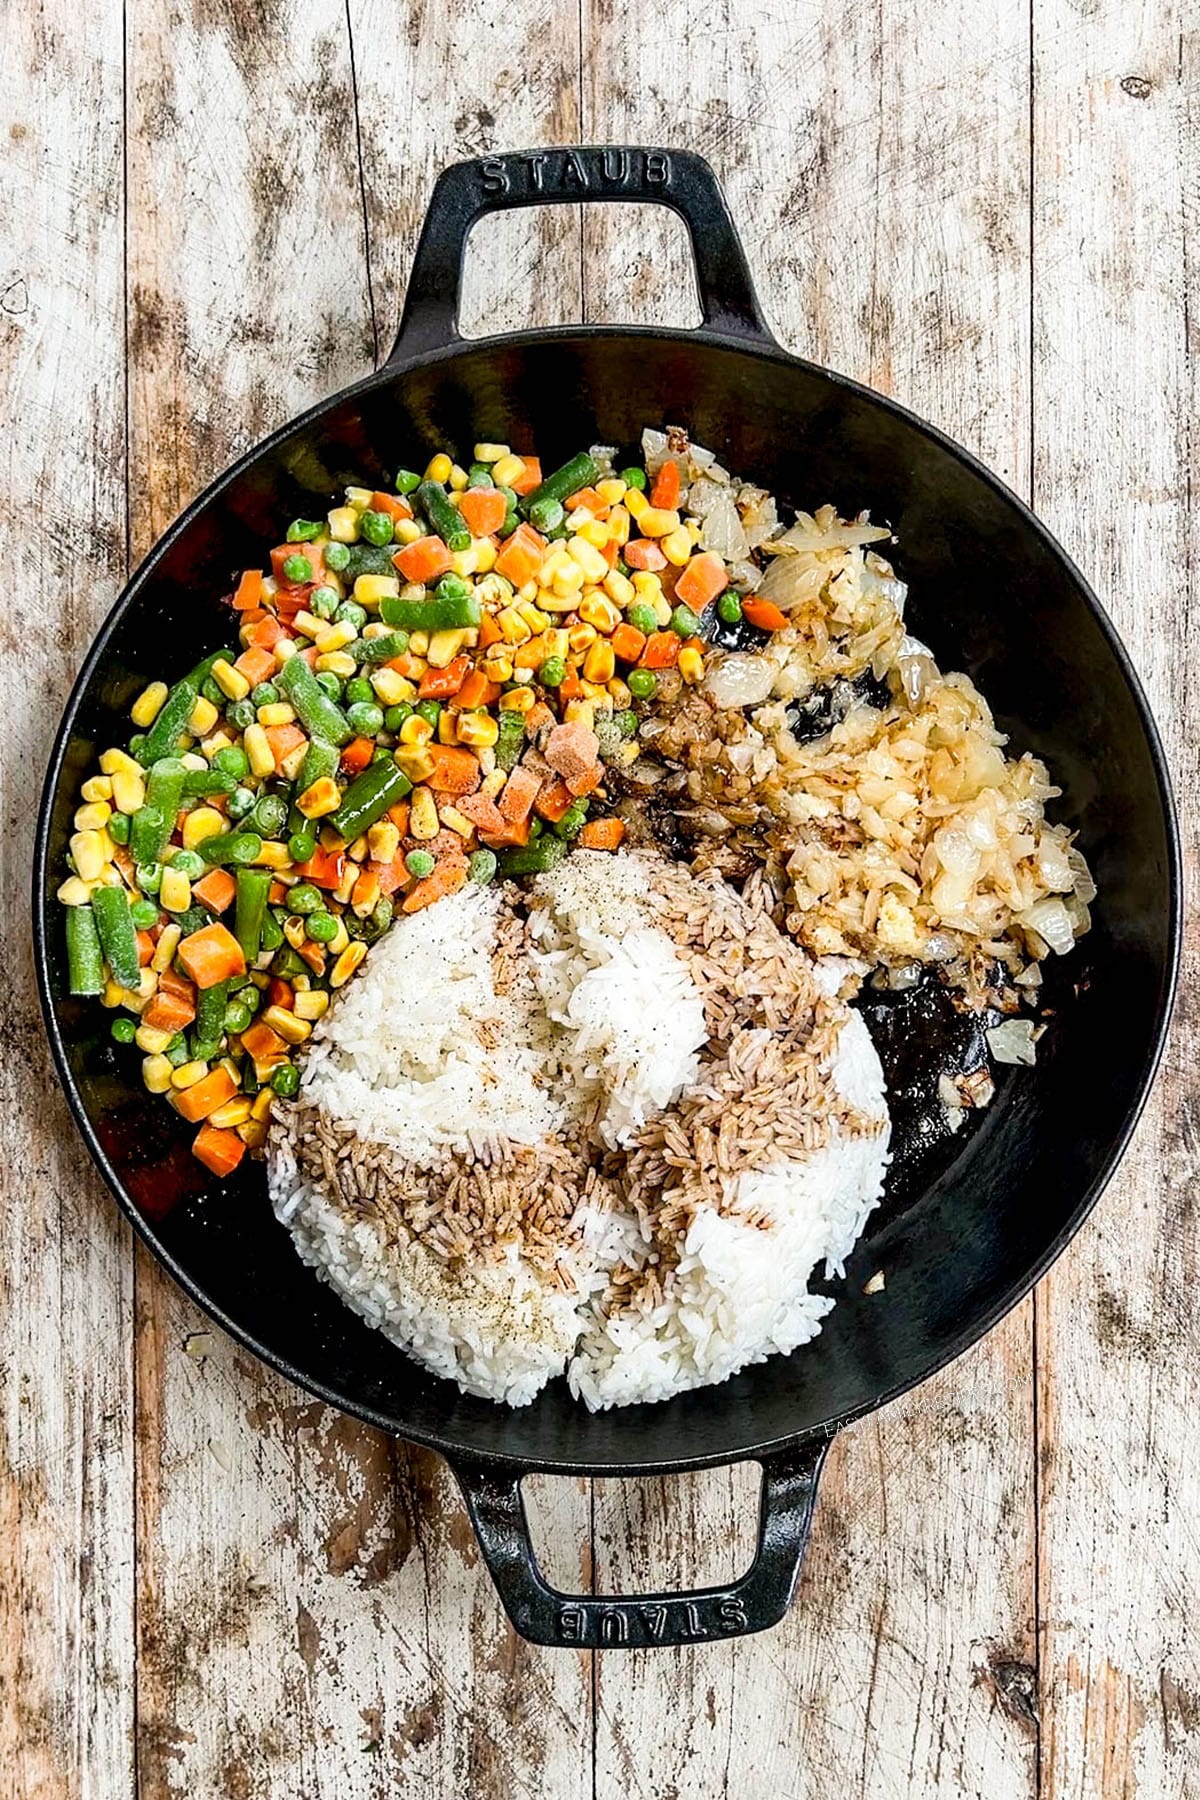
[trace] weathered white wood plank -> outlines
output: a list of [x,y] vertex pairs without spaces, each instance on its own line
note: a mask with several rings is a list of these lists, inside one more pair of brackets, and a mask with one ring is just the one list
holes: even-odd
[[[724,5],[703,16],[678,0],[629,31],[627,14],[608,0],[585,0],[585,135],[685,143],[709,155],[723,177],[768,314],[786,344],[892,392],[964,439],[1020,488],[1028,482],[1028,16],[1003,4],[837,8]],[[741,1794],[751,1766],[757,1791],[803,1800],[833,1792],[1028,1795],[1036,1786],[1035,1737],[1026,1697],[1032,1683],[1033,1545],[1030,1314],[1023,1308],[971,1356],[922,1391],[847,1434],[833,1449],[822,1486],[809,1562],[795,1610],[778,1631],[741,1644],[599,1662],[597,1688],[597,1793]],[[735,1562],[744,1565],[752,1548],[753,1489],[744,1478],[711,1474],[661,1492],[597,1485],[596,1585],[646,1584],[646,1569],[699,1578],[737,1522]],[[585,214],[585,276],[591,317],[684,318],[690,295],[685,260],[660,250],[656,215]],[[690,1545],[712,1545],[700,1571]]]
[[59,710],[91,637],[122,582],[125,564],[122,99],[120,6],[97,5],[84,39],[75,8],[50,0],[44,6],[4,12],[0,56],[0,382],[5,414],[0,512],[6,594],[0,681],[0,810],[6,838],[0,864],[0,908],[7,925],[0,1008],[0,1789],[16,1800],[115,1800],[132,1795],[132,1470],[129,1237],[89,1165],[50,1070],[37,1002],[28,932],[28,876],[38,793]]
[[1035,503],[1096,584],[1146,681],[1173,764],[1188,846],[1192,916],[1184,990],[1164,1071],[1134,1145],[1104,1202],[1039,1292],[1039,1413],[1042,1427],[1040,1565],[1046,1796],[1174,1796],[1200,1793],[1200,1663],[1193,1604],[1200,1561],[1197,1338],[1197,972],[1195,928],[1198,770],[1195,686],[1198,528],[1194,497],[1198,283],[1196,19],[1187,7],[1076,6],[1036,0],[1034,220],[1035,396]]

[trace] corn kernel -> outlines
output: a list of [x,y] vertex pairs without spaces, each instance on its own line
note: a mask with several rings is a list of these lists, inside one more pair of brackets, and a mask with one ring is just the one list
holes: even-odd
[[252,1098],[240,1093],[215,1110],[209,1115],[207,1123],[218,1129],[232,1129],[242,1124],[250,1118],[252,1113]]
[[68,906],[81,906],[89,903],[92,889],[91,884],[78,876],[71,876],[62,883],[57,890],[57,897],[60,902]]
[[78,877],[87,883],[98,880],[107,860],[104,850],[104,842],[98,829],[79,831],[70,838],[69,847]]
[[236,669],[225,658],[218,658],[212,665],[211,673],[214,680],[228,699],[236,701],[246,697],[250,690],[250,683],[242,672]]
[[306,992],[297,991],[294,1000],[294,1009],[297,1017],[308,1022],[314,1022],[323,1016],[329,1005],[329,995],[322,989],[313,989]]
[[[359,575],[355,580],[353,592],[354,601],[367,608],[376,607],[385,598],[398,597],[400,590],[400,577],[377,573],[371,573]],[[342,642],[350,642],[348,638]]]
[[410,835],[419,840],[429,840],[436,836],[440,827],[437,807],[430,789],[425,786],[416,786],[412,794],[409,827]]
[[397,750],[394,759],[396,764],[414,785],[427,780],[434,770],[434,760],[427,748],[414,746]]
[[399,734],[399,742],[406,747],[423,747],[432,740],[433,728],[429,721],[415,712],[402,722]]
[[321,654],[317,657],[315,667],[318,672],[331,672],[346,680],[353,676],[357,667],[354,657],[344,650]]
[[689,518],[684,522],[693,546],[699,545],[702,534],[703,528],[700,522],[695,519]]
[[233,740],[225,730],[219,730],[200,740],[199,747],[205,758],[209,763],[219,749],[231,747]]
[[130,755],[118,748],[110,748],[101,754],[99,761],[102,772],[112,778],[121,771],[141,777],[143,772],[141,766]]
[[595,580],[594,575],[590,571],[586,571],[578,561],[571,559],[553,576],[552,589],[556,594],[565,597],[578,593],[586,580]]
[[213,808],[201,806],[187,814],[184,820],[182,835],[184,849],[195,850],[206,839],[225,832],[226,822],[222,814]]
[[253,774],[261,779],[273,774],[275,766],[273,753],[263,727],[256,723],[247,727],[244,734],[243,745]]
[[604,506],[610,506],[620,503],[624,498],[626,491],[626,484],[616,476],[599,480],[595,485],[595,492]]
[[540,634],[518,648],[512,657],[515,675],[519,671],[538,669],[548,653],[545,647],[545,634]]
[[143,771],[139,768],[134,771],[122,768],[113,773],[113,804],[118,811],[129,814],[136,812],[145,802],[145,781]]
[[148,1055],[161,1056],[166,1050],[174,1034],[168,1030],[156,1029],[141,1023],[136,1030],[134,1039],[135,1045]]
[[522,458],[510,452],[497,460],[492,469],[493,480],[497,486],[511,486],[525,472],[525,464]]
[[647,510],[651,510],[649,500],[642,490],[630,488],[624,497],[623,506],[633,519],[638,520]]
[[404,519],[394,522],[394,538],[402,546],[406,546],[416,541],[423,535],[422,529],[413,519]]
[[152,971],[162,973],[169,967],[182,936],[181,928],[173,922],[169,922],[164,928],[158,940],[150,965]]
[[499,612],[496,621],[506,641],[513,645],[519,645],[527,641],[532,634],[531,629],[514,606],[509,606]]
[[346,502],[360,513],[370,506],[372,490],[357,486],[348,486],[345,490]]
[[449,456],[440,451],[431,458],[424,472],[425,479],[438,482],[444,484],[448,479],[453,465]]
[[535,696],[529,688],[515,688],[501,695],[498,703],[500,711],[514,711],[525,713],[531,709],[535,702]]
[[581,685],[583,692],[583,696],[593,702],[596,714],[610,715],[613,711],[613,702],[607,691],[606,687],[590,681],[582,680]]
[[578,600],[578,592],[573,588],[559,595],[552,588],[538,588],[535,597],[535,603],[538,610],[548,614],[565,614],[575,610]]
[[648,505],[637,515],[640,532],[643,536],[658,539],[664,538],[680,527],[680,515],[676,510],[656,508]]
[[161,1095],[169,1091],[174,1071],[171,1064],[163,1054],[150,1054],[145,1057],[142,1064],[142,1077],[145,1088],[152,1094]]
[[355,862],[361,862],[366,858],[369,846],[366,834],[362,834],[353,841],[348,848],[348,854]]
[[83,783],[81,790],[81,796],[84,801],[90,803],[102,801],[110,801],[112,797],[112,783],[109,777],[101,775],[92,777]]
[[659,593],[650,602],[654,610],[657,626],[661,629],[665,629],[671,624],[672,610],[670,603],[660,589]]
[[296,716],[293,706],[285,702],[277,702],[264,705],[257,709],[257,720],[264,728],[285,725],[293,722]]
[[681,650],[677,666],[684,681],[690,685],[698,685],[704,679],[704,662],[703,653],[693,645]]
[[615,630],[620,621],[620,614],[615,603],[604,594],[594,594],[580,602],[579,609],[580,620],[608,636]]
[[606,577],[603,583],[604,591],[618,607],[626,608],[635,601],[636,591],[631,580],[614,568]]
[[497,722],[488,712],[478,711],[460,713],[457,718],[459,742],[464,745],[475,747],[491,747],[498,741],[499,727]]
[[570,651],[577,655],[582,655],[596,642],[599,634],[593,624],[580,622],[570,627],[567,634]]
[[447,707],[443,707],[437,722],[437,738],[439,743],[445,745],[454,745],[459,742],[458,727],[458,715]]
[[338,957],[330,976],[330,986],[338,989],[347,982],[363,961],[367,953],[367,945],[361,941],[349,942]]
[[211,731],[217,722],[219,715],[217,707],[201,694],[196,700],[188,720],[188,729],[194,736],[202,737]]
[[185,912],[191,904],[191,888],[189,878],[177,869],[169,867],[164,869],[159,895],[159,901],[162,908],[170,912],[179,913]]
[[303,609],[294,614],[291,622],[294,629],[309,638],[314,640],[325,628],[325,622],[315,615]]
[[251,1116],[255,1121],[265,1123],[270,1117],[274,1097],[271,1089],[265,1088],[252,1101]]
[[300,646],[294,638],[281,638],[273,647],[272,651],[277,667],[281,668],[288,661],[299,652]]
[[511,454],[510,447],[506,444],[487,442],[481,442],[474,445],[473,460],[477,463],[487,465],[497,463]]
[[455,463],[450,469],[447,481],[451,490],[455,492],[462,492],[467,488],[469,479],[467,471]]
[[440,811],[440,818],[442,826],[452,830],[465,840],[470,839],[474,832],[474,825],[458,809],[451,805],[443,805]]
[[615,674],[615,657],[611,644],[606,641],[597,641],[587,652],[582,667],[582,674],[587,681],[599,684],[605,684]]
[[530,602],[520,601],[517,609],[520,615],[531,631],[536,634],[545,631],[551,624],[551,619]]
[[447,668],[463,646],[465,634],[461,629],[448,629],[435,632],[430,636],[428,649],[426,653],[428,664],[433,668]]
[[386,818],[372,826],[368,832],[368,845],[371,857],[375,861],[386,863],[391,862],[397,853],[400,841],[400,833],[396,824],[391,820]]
[[513,668],[512,659],[508,656],[491,653],[482,665],[485,674],[490,681],[501,685],[512,678]]
[[619,677],[614,677],[607,685],[607,691],[616,709],[625,710],[629,708],[632,702],[631,693],[626,683]]
[[497,546],[489,539],[475,539],[472,544],[472,548],[475,558],[475,572],[481,574],[489,573],[493,568],[499,552]]
[[652,603],[656,597],[660,597],[662,593],[662,586],[660,578],[656,572],[648,571],[637,571],[631,579],[636,593],[639,599]]
[[536,603],[538,588],[538,582],[536,578],[532,578],[516,590],[515,599],[517,603],[523,602]]
[[291,868],[292,862],[285,843],[268,840],[263,842],[259,855],[254,860],[257,866],[275,870],[286,870]]
[[308,819],[317,819],[330,815],[338,809],[341,801],[341,794],[335,781],[329,777],[322,777],[315,781],[297,797],[296,804],[301,813]]
[[357,917],[364,918],[372,911],[381,894],[381,884],[379,876],[374,870],[366,869],[358,874],[351,896],[352,909]]
[[138,697],[131,709],[131,721],[141,730],[146,730],[152,725],[167,697],[169,689],[163,681],[156,681],[149,684]]
[[172,1075],[172,1087],[179,1091],[185,1091],[205,1078],[208,1073],[207,1061],[193,1060],[176,1067]]
[[568,701],[564,715],[566,723],[584,723],[590,730],[594,725],[595,707],[590,699]]
[[685,528],[681,526],[660,539],[660,547],[670,564],[681,567],[691,558],[693,546],[691,537]]
[[607,523],[597,520],[591,520],[581,525],[577,535],[591,547],[595,548],[599,551],[603,550],[609,539]]
[[481,785],[481,792],[488,798],[494,800],[507,781],[507,772],[501,769],[495,769],[488,774]]
[[638,740],[634,739],[620,745],[617,754],[617,761],[620,766],[629,767],[637,760],[641,752],[641,747]]
[[350,543],[357,541],[359,534],[359,515],[351,505],[333,509],[326,515],[330,539],[337,542]]
[[323,629],[315,641],[316,650],[322,655],[332,654],[343,649],[357,638],[357,628],[348,621],[339,621]]
[[283,925],[284,936],[289,945],[295,950],[299,950],[306,941],[306,935],[303,918],[294,915],[287,918]]
[[623,547],[628,541],[631,531],[631,518],[626,506],[614,506],[610,511],[608,521],[609,541],[618,547]]
[[377,700],[386,708],[397,704],[412,697],[416,690],[412,684],[394,670],[384,667],[374,671],[369,679]]
[[113,810],[107,799],[90,802],[78,808],[75,813],[73,822],[76,832],[93,831],[102,831],[112,816]]
[[299,1018],[293,1012],[278,1005],[274,1005],[265,1009],[262,1015],[263,1021],[290,1045],[297,1045],[307,1039],[311,1034],[312,1027],[308,1021]]
[[343,919],[338,917],[338,928],[335,936],[326,947],[327,954],[336,958],[342,952],[350,941]]

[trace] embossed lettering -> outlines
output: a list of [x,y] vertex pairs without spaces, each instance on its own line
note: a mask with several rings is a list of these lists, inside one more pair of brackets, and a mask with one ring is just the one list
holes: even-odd
[[614,1608],[605,1610],[601,1615],[599,1637],[601,1644],[618,1644],[623,1645],[628,1642],[628,1618],[625,1612]]
[[586,172],[577,154],[573,150],[566,155],[563,175],[565,184],[578,186],[585,189],[589,186]]
[[643,1606],[639,1610],[649,1638],[653,1641],[659,1641],[664,1633],[668,1616],[666,1607],[662,1605]]
[[744,1608],[739,1600],[727,1599],[721,1602],[718,1613],[719,1622],[722,1629],[735,1632],[745,1630],[748,1622]]
[[648,185],[667,185],[670,180],[670,165],[668,157],[662,151],[647,151],[645,158],[645,177]]
[[529,168],[531,184],[535,191],[543,191],[543,177],[542,166],[546,160],[543,154],[537,153],[526,155],[523,159]]
[[602,172],[605,180],[616,185],[624,185],[628,179],[629,165],[628,152],[622,149],[606,149],[602,155]]
[[494,157],[483,159],[481,166],[482,182],[485,193],[496,194],[509,191],[510,183],[508,172],[502,159]]
[[683,1607],[685,1636],[696,1637],[702,1635],[703,1629],[697,1608],[694,1603],[688,1603]]
[[571,1643],[581,1643],[584,1639],[585,1615],[583,1609],[576,1607],[562,1607],[559,1613],[558,1620],[559,1632],[564,1641]]

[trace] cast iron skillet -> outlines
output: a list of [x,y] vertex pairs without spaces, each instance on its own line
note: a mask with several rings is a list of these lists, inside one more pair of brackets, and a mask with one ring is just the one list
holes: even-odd
[[[71,1109],[100,1172],[145,1242],[197,1302],[234,1337],[311,1393],[384,1429],[438,1449],[453,1465],[500,1596],[518,1630],[536,1642],[569,1645],[670,1644],[737,1635],[776,1623],[793,1594],[824,1454],[834,1431],[934,1372],[985,1333],[1049,1266],[1098,1197],[1136,1122],[1159,1057],[1175,979],[1179,922],[1178,845],[1166,768],[1153,721],[1126,654],[1081,575],[1024,505],[972,457],[891,401],[781,351],[763,323],[737,235],[711,168],[689,152],[595,147],[465,161],[439,177],[417,252],[398,342],[383,368],[278,432],[221,477],[162,538],[114,607],[76,683],[50,759],[36,845],[34,908],[37,960],[47,1028]],[[976,1133],[938,1174],[884,1204],[852,1259],[836,1305],[815,1344],[670,1403],[589,1416],[558,1382],[522,1411],[464,1397],[370,1331],[300,1264],[267,1207],[260,1165],[221,1187],[206,1178],[163,1102],[145,1095],[99,1008],[69,998],[56,889],[79,783],[96,750],[128,732],[128,704],[148,679],[184,670],[228,635],[231,573],[257,563],[284,518],[321,511],[351,478],[385,486],[398,464],[420,466],[436,447],[494,439],[537,448],[549,466],[594,440],[634,446],[645,422],[681,422],[727,464],[800,506],[834,499],[845,514],[866,507],[897,530],[899,570],[911,585],[911,628],[976,678],[1018,744],[1047,758],[1099,886],[1094,928],[1068,963],[1067,989],[1033,1069],[1014,1071]],[[455,328],[462,259],[470,227],[488,211],[540,203],[598,199],[663,203],[682,215],[692,238],[704,324],[695,332],[576,327],[464,343]],[[725,1587],[628,1599],[557,1593],[537,1570],[519,1488],[529,1470],[603,1476],[674,1471],[749,1458],[763,1466],[757,1555],[745,1577]],[[864,1296],[864,1280],[882,1267],[887,1290]]]

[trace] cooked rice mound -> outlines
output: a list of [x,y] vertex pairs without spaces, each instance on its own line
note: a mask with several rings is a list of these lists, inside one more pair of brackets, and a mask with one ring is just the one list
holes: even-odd
[[771,918],[755,881],[740,896],[715,873],[699,876],[654,854],[612,856],[579,851],[525,895],[513,887],[469,888],[397,924],[316,1030],[296,1103],[278,1108],[268,1145],[271,1200],[302,1255],[368,1323],[468,1392],[521,1405],[562,1372],[590,1408],[650,1400],[716,1380],[813,1337],[832,1301],[807,1289],[814,1272],[837,1273],[882,1191],[889,1135],[882,1072],[864,1026]]

